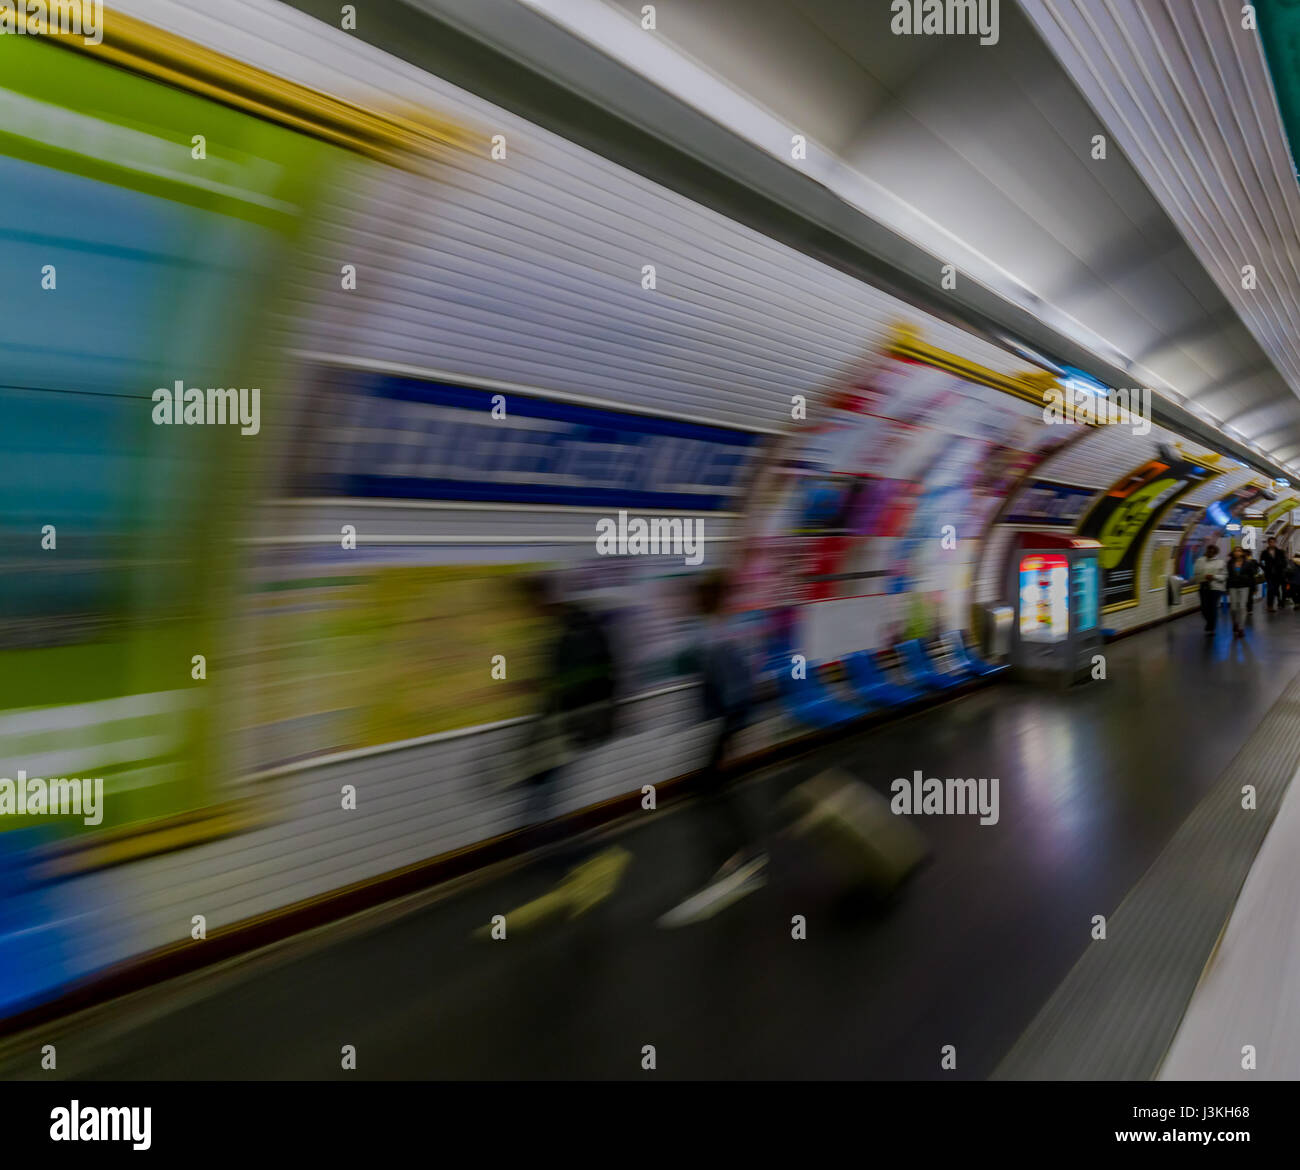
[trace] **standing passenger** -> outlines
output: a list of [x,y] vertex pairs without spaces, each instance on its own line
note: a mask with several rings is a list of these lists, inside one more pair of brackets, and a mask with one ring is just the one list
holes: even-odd
[[[546,623],[547,630],[542,651],[542,671],[538,686],[539,701],[521,753],[527,762],[525,828],[531,828],[535,846],[551,846],[564,837],[564,827],[553,818],[561,796],[562,777],[581,756],[611,738],[615,729],[616,702],[615,666],[608,632],[595,614],[562,596],[554,576],[526,576],[519,584],[532,615]],[[565,842],[547,858],[548,867],[556,872],[572,862],[576,855],[571,843]]]
[[1206,548],[1204,555],[1196,561],[1193,571],[1193,582],[1198,585],[1202,613],[1205,623],[1205,633],[1212,636],[1216,630],[1219,605],[1226,586],[1226,566],[1216,545],[1211,545]]
[[1253,605],[1262,575],[1260,563],[1253,555],[1242,546],[1243,555],[1245,559],[1245,567],[1250,579],[1250,585],[1247,595],[1247,615],[1253,615]]
[[744,638],[725,617],[726,577],[712,573],[695,585],[694,606],[699,624],[693,659],[701,679],[701,717],[710,725],[709,752],[700,778],[701,801],[696,820],[702,835],[702,851],[713,876],[706,885],[660,919],[660,926],[672,928],[705,919],[765,884],[767,857],[761,841],[761,828],[750,815],[742,794],[736,791],[731,760],[737,735],[749,721],[754,701],[755,682],[753,665]]
[[1269,612],[1275,612],[1279,606],[1288,571],[1287,559],[1283,551],[1279,548],[1275,537],[1268,537],[1266,549],[1261,556],[1260,561],[1266,584],[1267,605]]
[[1255,572],[1252,561],[1241,546],[1232,550],[1227,567],[1227,586],[1230,602],[1230,609],[1235,637],[1242,637],[1251,595],[1254,588]]

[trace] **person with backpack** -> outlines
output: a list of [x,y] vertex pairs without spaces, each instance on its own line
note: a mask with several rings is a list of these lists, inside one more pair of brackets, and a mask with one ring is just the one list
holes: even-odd
[[[525,824],[533,829],[534,847],[551,844],[562,836],[562,826],[550,824],[563,771],[585,752],[604,744],[615,732],[617,701],[616,673],[610,636],[602,620],[583,606],[560,597],[553,581],[541,576],[525,578],[521,588],[532,611],[550,627],[543,651],[536,714],[521,749],[530,769],[523,783],[526,791]],[[562,867],[573,860],[570,852],[559,848],[550,859],[551,867]]]
[[676,927],[707,918],[766,884],[767,855],[761,843],[761,836],[733,782],[731,759],[737,735],[751,719],[756,689],[754,664],[742,635],[723,614],[728,583],[721,574],[709,574],[696,584],[692,595],[699,627],[691,656],[700,678],[700,714],[710,726],[709,746],[699,783],[701,797],[698,820],[703,840],[702,852],[713,875],[706,885],[660,919],[661,927]]

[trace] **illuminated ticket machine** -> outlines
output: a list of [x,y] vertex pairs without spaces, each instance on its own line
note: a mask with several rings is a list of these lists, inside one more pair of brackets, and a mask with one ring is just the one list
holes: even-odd
[[1024,533],[1019,536],[1012,561],[1009,593],[1014,597],[1011,662],[1017,677],[1066,685],[1090,679],[1093,655],[1099,652],[1102,642],[1100,623],[1100,542],[1093,539],[1047,533]]

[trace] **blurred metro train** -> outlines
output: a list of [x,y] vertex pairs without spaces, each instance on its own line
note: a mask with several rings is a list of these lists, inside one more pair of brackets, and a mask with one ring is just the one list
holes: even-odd
[[[0,1013],[12,1015],[111,971],[184,948],[199,931],[235,939],[244,926],[422,867],[510,831],[519,811],[501,792],[529,706],[535,628],[512,583],[544,565],[611,616],[624,677],[622,734],[577,766],[560,811],[573,812],[691,773],[703,748],[691,678],[679,671],[684,578],[726,565],[761,638],[817,667],[845,654],[958,632],[978,645],[986,608],[1004,602],[1015,535],[1027,531],[1088,535],[1102,541],[1102,623],[1117,633],[1170,615],[1166,584],[1209,540],[1249,517],[1285,537],[1296,499],[1241,465],[1164,428],[1046,424],[1042,400],[1057,374],[743,226],[300,12],[265,0],[240,0],[236,19],[215,20],[197,0],[127,0],[105,14],[102,45],[74,37],[0,37],[3,355],[0,777],[102,776],[101,818],[0,815]],[[618,517],[700,521],[705,555],[598,556],[597,524]],[[798,710],[779,700],[747,734],[756,754],[809,731]],[[231,391],[255,389],[260,417],[239,424]]]

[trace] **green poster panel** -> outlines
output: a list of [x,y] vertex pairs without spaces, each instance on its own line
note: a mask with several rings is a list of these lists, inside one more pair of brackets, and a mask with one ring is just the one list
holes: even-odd
[[[50,816],[44,821],[60,837],[127,836],[172,823],[198,824],[208,813],[228,817],[229,730],[221,724],[222,665],[228,662],[241,547],[259,477],[272,459],[284,378],[265,329],[299,238],[344,154],[341,148],[219,102],[140,76],[38,37],[0,37],[0,186],[8,193],[0,233],[0,350],[6,359],[0,389],[0,692],[0,782],[0,831],[32,823],[3,803],[20,778],[103,778],[103,802],[97,816]],[[185,389],[243,388],[246,407],[256,402],[256,425],[156,423],[154,391],[179,384]],[[194,678],[201,654],[207,678]]]

